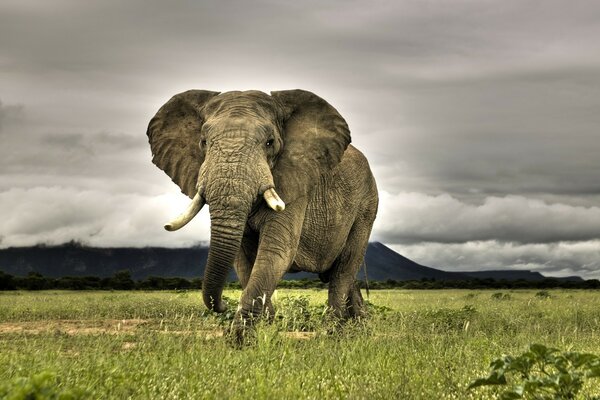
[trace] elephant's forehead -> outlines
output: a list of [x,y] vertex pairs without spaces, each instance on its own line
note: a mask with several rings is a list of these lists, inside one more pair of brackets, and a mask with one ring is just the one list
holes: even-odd
[[234,98],[238,97],[261,98],[268,98],[272,97],[264,92],[257,90],[248,90],[246,91],[232,91],[224,92],[218,95],[217,97],[222,98]]
[[272,132],[274,127],[272,118],[268,116],[255,115],[249,111],[238,110],[235,112],[227,113],[223,113],[214,116],[207,121],[210,125],[212,134],[220,134],[224,132],[229,132],[233,133],[238,132],[241,136],[246,135],[252,132],[263,132],[268,133]]
[[273,117],[276,112],[276,108],[275,103],[272,97],[260,91],[246,91],[244,92],[237,91],[233,92],[227,92],[214,97],[209,102],[206,106],[207,114],[214,116],[237,116],[235,115],[262,117]]

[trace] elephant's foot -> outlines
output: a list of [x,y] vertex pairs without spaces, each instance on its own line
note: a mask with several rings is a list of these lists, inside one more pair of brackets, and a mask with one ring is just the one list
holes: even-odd
[[274,314],[273,307],[270,303],[260,312],[253,313],[242,310],[238,310],[231,325],[228,330],[225,331],[225,336],[228,342],[232,344],[235,347],[243,347],[255,344],[257,339],[256,336],[256,324],[260,321],[272,322]]
[[231,345],[236,348],[241,348],[253,345],[255,344],[257,339],[256,334],[256,330],[253,324],[247,323],[245,321],[241,322],[234,321],[227,331],[226,329],[224,336],[227,342]]
[[349,296],[346,303],[349,317],[358,319],[365,318],[367,314],[362,295],[359,287],[355,284],[352,288]]
[[334,316],[343,321],[350,319],[361,318],[366,317],[367,314],[362,295],[359,288],[355,283],[350,288],[348,295],[344,295],[339,298],[332,293],[330,294],[329,301],[329,306]]
[[362,327],[368,315],[360,289],[356,285],[352,285],[349,294],[338,301],[331,297],[329,302],[330,312],[330,317],[327,322],[327,334],[337,334],[355,331],[354,327]]

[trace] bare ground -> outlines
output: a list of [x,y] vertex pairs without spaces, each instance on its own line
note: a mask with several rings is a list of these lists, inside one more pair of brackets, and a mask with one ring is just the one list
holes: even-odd
[[[131,334],[142,328],[147,331],[152,331],[175,335],[194,335],[208,339],[213,339],[223,336],[223,330],[219,329],[207,330],[193,330],[189,329],[183,330],[180,329],[170,330],[164,327],[151,326],[150,320],[138,319],[108,319],[104,320],[54,320],[38,321],[4,322],[0,323],[0,335],[17,334],[39,335],[44,334],[87,335],[110,334]],[[287,338],[301,340],[308,340],[313,338],[317,335],[316,332],[281,332],[281,335]]]

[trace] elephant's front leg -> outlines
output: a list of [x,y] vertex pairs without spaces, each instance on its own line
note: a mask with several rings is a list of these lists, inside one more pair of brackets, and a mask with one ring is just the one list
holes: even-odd
[[231,332],[238,341],[242,341],[246,329],[250,327],[267,309],[272,314],[271,298],[276,286],[288,269],[295,257],[300,238],[306,205],[304,201],[297,201],[288,205],[284,211],[277,213],[269,212],[261,228],[257,255],[250,276],[242,294],[239,307],[232,325]]
[[245,289],[248,283],[250,276],[256,257],[258,245],[258,234],[247,228],[242,239],[241,247],[234,263],[234,267],[242,289]]

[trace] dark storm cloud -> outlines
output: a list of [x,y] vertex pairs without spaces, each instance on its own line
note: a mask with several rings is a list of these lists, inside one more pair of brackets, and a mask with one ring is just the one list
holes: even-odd
[[23,116],[23,105],[14,105],[12,104],[6,105],[2,103],[0,98],[0,136],[5,129],[5,125],[11,125],[15,124],[19,122]]
[[[141,186],[137,174],[143,173],[149,154],[145,137],[141,135],[137,137],[122,133],[97,132],[88,130],[84,133],[71,132],[67,133],[54,131],[61,128],[46,128],[41,121],[37,121],[24,106],[6,106],[5,116],[7,121],[2,130],[2,146],[0,150],[0,168],[3,178],[0,184],[0,190],[6,190],[17,187],[28,188],[39,186],[68,186],[82,189],[103,188],[111,193],[120,190],[132,191]],[[123,170],[131,171],[127,174],[122,174]],[[128,183],[128,187],[124,188],[119,187]],[[60,130],[68,131],[72,128],[64,128]]]
[[[600,165],[594,156],[600,152],[600,143],[597,139],[600,117],[596,110],[600,109],[600,97],[595,89],[600,82],[600,72],[587,70],[575,72],[560,71],[541,78],[531,74],[465,82],[448,87],[442,84],[428,88],[425,93],[417,94],[402,108],[408,127],[415,134],[394,138],[403,151],[404,162],[410,165],[407,175],[415,173],[423,176],[423,190],[438,189],[447,192],[460,194],[469,191],[488,193],[600,194]],[[390,150],[390,158],[395,154]]]
[[[453,267],[442,258],[459,259],[475,267],[477,251],[487,255],[492,266],[535,266],[558,274],[577,269],[590,276],[598,265],[588,261],[598,255],[600,187],[599,133],[600,121],[600,58],[596,38],[600,36],[600,5],[596,2],[453,1],[328,1],[217,1],[195,2],[127,1],[52,1],[8,0],[0,4],[0,124],[1,216],[12,223],[2,227],[0,246],[75,239],[101,245],[163,243],[176,246],[207,238],[206,220],[175,236],[153,230],[185,206],[186,199],[163,173],[151,165],[145,134],[146,125],[156,110],[173,94],[191,88],[216,90],[304,88],[316,92],[332,103],[346,118],[353,133],[353,142],[367,154],[379,183],[382,201],[374,238],[401,246],[420,260]],[[78,216],[59,211],[66,203]],[[538,246],[532,262],[522,261]],[[21,214],[29,227],[20,226]]]

